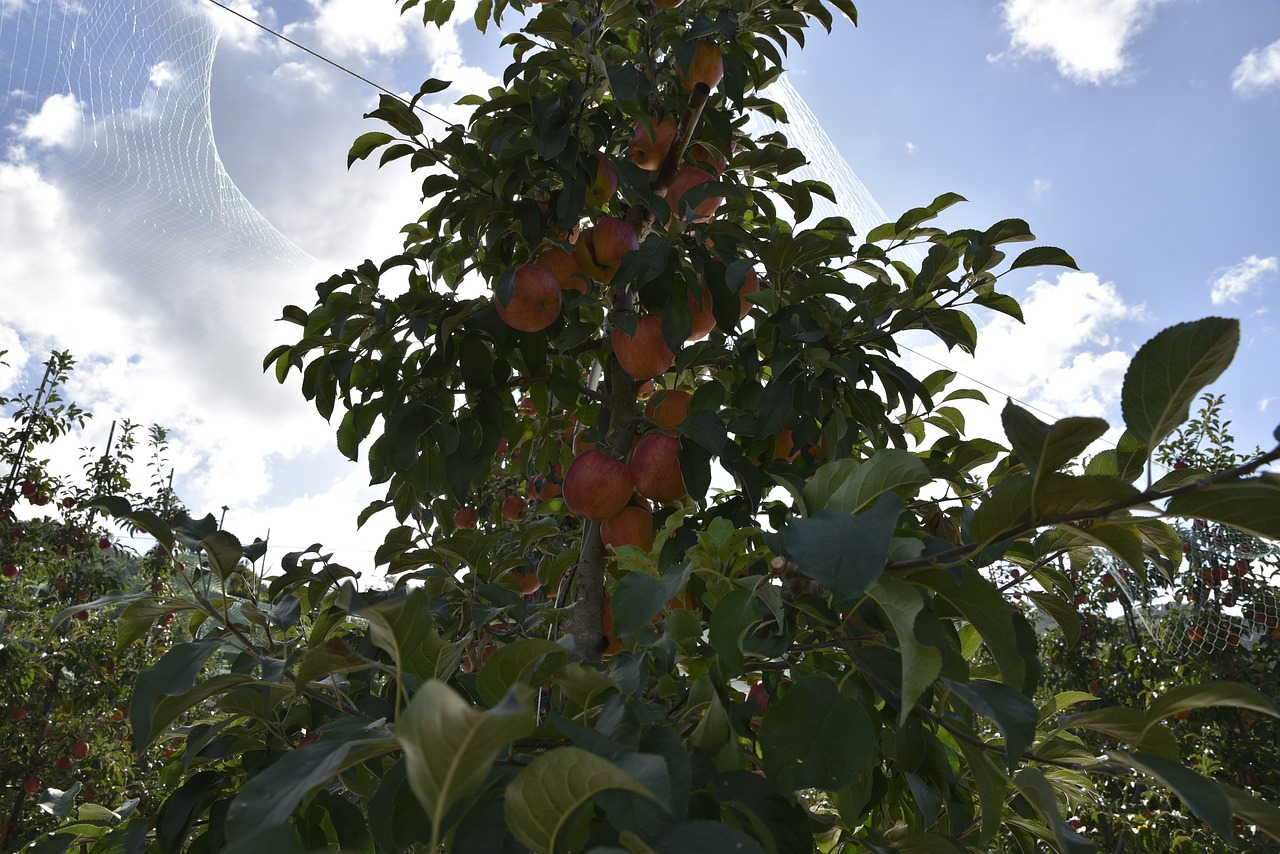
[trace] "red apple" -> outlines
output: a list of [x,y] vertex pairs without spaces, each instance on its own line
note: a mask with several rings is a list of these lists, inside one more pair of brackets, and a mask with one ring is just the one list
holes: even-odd
[[85,621],[89,619],[90,615],[88,610],[80,610],[74,615],[76,620]]
[[46,506],[51,500],[49,495],[43,492],[38,492],[35,496],[31,498],[31,503],[37,506]]
[[697,162],[710,167],[712,171],[719,175],[729,168],[729,159],[717,151],[713,151],[698,141],[689,147],[689,157]]
[[703,284],[700,297],[696,298],[691,292],[687,296],[687,301],[691,317],[691,330],[685,341],[695,341],[708,335],[715,328],[715,319],[712,312],[711,297],[709,290]]
[[709,89],[714,89],[723,78],[723,57],[719,46],[709,40],[698,40],[687,68],[678,68],[681,85],[687,90],[692,91],[698,83],[705,83]]
[[660,168],[663,161],[674,140],[677,128],[675,121],[671,118],[655,119],[651,122],[654,132],[652,136],[643,124],[637,125],[629,144],[629,155],[631,160],[643,169],[654,171]]
[[495,294],[493,303],[501,319],[509,326],[522,332],[537,332],[551,325],[559,316],[561,309],[561,291],[560,282],[552,272],[545,267],[535,264],[524,264],[515,271],[512,296],[509,303],[504,306]]
[[759,714],[764,715],[768,709],[770,697],[764,683],[758,682],[751,686],[747,695],[747,701],[755,703],[759,711]]
[[456,511],[453,517],[453,520],[456,527],[466,529],[475,529],[478,525],[479,516],[477,511],[471,507],[463,507]]
[[603,522],[620,512],[627,504],[634,490],[633,484],[625,464],[606,455],[602,452],[592,449],[577,455],[564,476],[563,497],[566,505],[571,512],[591,520]]
[[106,550],[110,548],[112,544],[111,539],[105,536],[99,539],[98,545],[100,550]]
[[72,754],[75,758],[81,758],[88,754],[90,747],[89,743],[83,740],[79,740],[73,745]]
[[623,220],[615,218],[606,218],[583,232],[574,249],[574,257],[581,271],[594,280],[606,284],[611,282],[624,255],[639,248],[639,242],[635,230]]
[[[667,191],[666,198],[674,216],[683,218],[685,211],[682,199],[686,192],[700,184],[715,181],[715,177],[707,171],[697,167],[684,167],[675,174]],[[723,200],[723,197],[711,196],[698,203],[694,208],[695,214],[690,221],[695,222],[704,222],[710,219]]]
[[55,762],[56,767],[63,770],[69,769],[72,763],[72,757],[65,755],[58,758]]
[[28,716],[28,711],[23,707],[15,707],[11,712],[10,718],[14,721],[20,721],[24,719]]
[[5,563],[1,569],[0,567],[0,574],[2,574],[4,578],[9,579],[17,577],[20,573],[19,567],[11,563]]
[[646,498],[665,503],[674,502],[688,494],[680,467],[678,455],[681,440],[667,433],[650,433],[641,438],[633,449],[628,467],[633,482],[637,491]]
[[671,369],[675,360],[675,355],[667,345],[662,334],[662,319],[660,315],[650,314],[638,317],[634,337],[615,326],[611,336],[614,352],[624,370],[635,379],[641,381],[652,379]]
[[628,504],[617,514],[602,522],[601,527],[601,539],[607,549],[614,552],[623,546],[634,546],[646,551],[652,548],[655,538],[652,514],[640,507]]
[[538,258],[537,264],[549,270],[556,278],[562,288],[586,293],[590,284],[587,279],[580,275],[580,269],[574,255],[560,246],[556,245],[545,248]]
[[542,583],[536,571],[525,569],[523,570],[515,570],[511,573],[512,577],[519,585],[523,594],[527,596],[535,593],[541,588]]
[[740,284],[737,292],[740,298],[740,319],[744,318],[749,312],[753,304],[744,297],[747,295],[759,292],[759,277],[757,272],[753,269],[749,269],[746,273],[743,280]]
[[24,781],[23,787],[27,793],[37,793],[42,787],[41,781],[37,778],[29,778]]
[[521,521],[524,517],[529,506],[523,497],[516,495],[510,495],[503,502],[501,511],[504,518],[509,521],[516,522]]
[[76,502],[74,498],[70,497],[65,497],[62,502],[63,507],[67,509],[71,509],[76,506]]
[[20,489],[21,494],[24,498],[31,499],[39,492],[37,485],[30,481],[25,481],[21,484]]
[[688,392],[681,390],[660,390],[653,395],[645,406],[644,415],[661,428],[669,430],[674,428],[686,419],[692,395]]
[[594,155],[596,159],[592,173],[592,183],[588,185],[585,195],[585,203],[591,207],[598,207],[613,197],[617,190],[618,181],[616,168],[610,158],[602,152],[598,152]]

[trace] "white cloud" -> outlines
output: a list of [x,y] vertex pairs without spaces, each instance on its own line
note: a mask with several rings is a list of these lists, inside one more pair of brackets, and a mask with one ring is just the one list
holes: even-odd
[[83,105],[72,93],[49,95],[36,113],[27,115],[22,124],[15,129],[20,138],[32,141],[41,146],[55,148],[69,148],[80,139],[84,128],[84,116]]
[[345,59],[353,58],[390,57],[400,54],[409,46],[413,31],[424,29],[420,20],[412,15],[400,16],[397,3],[371,3],[366,0],[307,0],[316,13],[315,19],[304,24],[291,24],[285,28],[285,34],[295,39],[299,35],[315,38],[316,44],[309,46],[324,54]]
[[1074,81],[1098,84],[1117,79],[1129,67],[1125,51],[1130,42],[1154,17],[1155,8],[1163,0],[1005,0],[1001,9],[1015,55],[1052,58],[1062,76]]
[[1036,198],[1040,198],[1051,189],[1052,185],[1050,180],[1037,178],[1032,181],[1032,195]]
[[1263,48],[1251,51],[1243,57],[1232,74],[1232,90],[1243,96],[1250,97],[1259,94],[1269,88],[1280,87],[1280,39]]
[[1239,302],[1240,298],[1257,290],[1270,273],[1275,273],[1280,267],[1280,260],[1275,256],[1261,258],[1251,254],[1237,264],[1217,271],[1211,283],[1211,299],[1214,305],[1219,305],[1228,302]]
[[269,7],[260,9],[256,0],[231,0],[221,5],[229,7],[232,11],[202,0],[191,0],[205,17],[218,29],[220,47],[250,52],[257,52],[276,40],[250,21],[255,21],[273,29],[276,21],[274,10]]
[[179,72],[170,61],[161,61],[152,66],[149,73],[149,80],[152,85],[158,89],[176,82],[179,78]]
[[1280,399],[1275,397],[1267,397],[1259,400],[1258,407],[1260,412],[1266,412],[1270,405]]
[[915,150],[915,146],[913,142],[907,141],[905,145],[908,154],[913,154]]

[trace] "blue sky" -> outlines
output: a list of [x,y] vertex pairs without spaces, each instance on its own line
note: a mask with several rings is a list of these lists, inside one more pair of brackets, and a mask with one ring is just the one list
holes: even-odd
[[[382,538],[380,525],[356,534],[350,519],[368,497],[361,467],[344,464],[332,449],[332,433],[290,385],[282,389],[256,369],[260,356],[291,332],[273,321],[283,303],[311,304],[313,282],[355,262],[395,251],[399,226],[419,214],[414,182],[399,169],[345,168],[345,148],[372,124],[359,118],[377,98],[367,87],[237,21],[204,0],[132,0],[82,30],[76,53],[49,53],[75,30],[76,13],[65,13],[54,28],[41,15],[60,4],[0,0],[0,75],[8,74],[0,109],[0,348],[10,350],[0,389],[21,389],[49,347],[71,348],[85,363],[71,392],[100,416],[81,444],[102,444],[111,416],[173,427],[178,490],[199,510],[229,505],[228,528],[294,548],[323,538],[357,562]],[[1027,218],[1041,241],[1072,252],[1082,272],[1010,278],[1007,288],[1024,300],[1029,324],[989,321],[975,362],[926,346],[913,359],[922,372],[942,362],[1054,416],[1101,415],[1118,424],[1119,378],[1136,347],[1166,325],[1215,313],[1242,319],[1244,341],[1235,363],[1214,389],[1225,392],[1240,446],[1269,445],[1280,411],[1276,315],[1280,305],[1280,238],[1273,200],[1280,196],[1280,4],[1255,0],[1012,0],[1002,3],[876,0],[860,4],[861,26],[843,24],[792,55],[791,78],[848,164],[891,217],[949,190],[971,200],[947,213],[943,225],[982,227],[1007,216]],[[408,92],[427,74],[457,81],[460,91],[484,89],[506,64],[495,32],[481,38],[465,21],[440,33],[397,18],[394,3],[375,0],[238,0],[236,7],[381,83]],[[202,75],[214,24],[222,28],[209,79]],[[971,416],[975,429],[996,430],[994,412]],[[445,99],[435,106],[452,121],[466,116]],[[202,125],[207,93],[213,130]],[[120,11],[131,5],[141,28]]]

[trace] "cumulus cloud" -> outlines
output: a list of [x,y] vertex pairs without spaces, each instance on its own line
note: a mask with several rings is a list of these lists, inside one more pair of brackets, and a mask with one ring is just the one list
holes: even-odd
[[276,24],[275,11],[268,6],[262,6],[255,0],[232,0],[220,3],[224,8],[202,0],[190,0],[218,31],[220,47],[242,51],[255,52],[270,46],[275,40],[252,22],[256,22],[274,29]]
[[292,38],[304,37],[315,40],[315,45],[309,45],[324,54],[342,59],[388,57],[402,53],[410,44],[415,32],[423,29],[421,22],[412,15],[400,15],[397,3],[370,3],[366,0],[307,0],[315,13],[311,20],[286,26],[284,33]]
[[1012,52],[1016,55],[1048,58],[1054,61],[1060,73],[1072,81],[1098,84],[1115,80],[1128,68],[1129,60],[1125,52],[1131,41],[1154,17],[1155,9],[1163,0],[1005,0],[1001,9],[1006,29],[1010,32]]
[[1280,260],[1275,256],[1260,258],[1254,254],[1246,257],[1238,264],[1216,271],[1211,283],[1211,299],[1214,305],[1220,305],[1226,302],[1239,302],[1241,297],[1255,292],[1268,277],[1280,268]]
[[37,112],[27,115],[20,125],[14,128],[18,137],[48,148],[69,148],[82,138],[84,127],[84,106],[73,93],[49,95]]
[[1259,94],[1268,89],[1280,87],[1280,39],[1263,48],[1251,51],[1243,57],[1232,74],[1232,90],[1245,97],[1249,97]]
[[1032,195],[1036,198],[1040,198],[1050,190],[1052,186],[1051,181],[1047,179],[1035,178],[1032,183]]

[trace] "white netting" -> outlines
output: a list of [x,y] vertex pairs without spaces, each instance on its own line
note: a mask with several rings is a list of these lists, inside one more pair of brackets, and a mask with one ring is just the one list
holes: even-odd
[[210,76],[219,30],[206,10],[214,8],[197,0],[0,0],[0,56],[5,69],[0,97],[0,129],[9,159],[37,158],[43,172],[75,196],[79,210],[103,237],[113,255],[138,278],[162,277],[178,256],[204,253],[226,263],[269,258],[275,262],[306,263],[310,258],[261,216],[235,186],[218,157],[210,116]]

